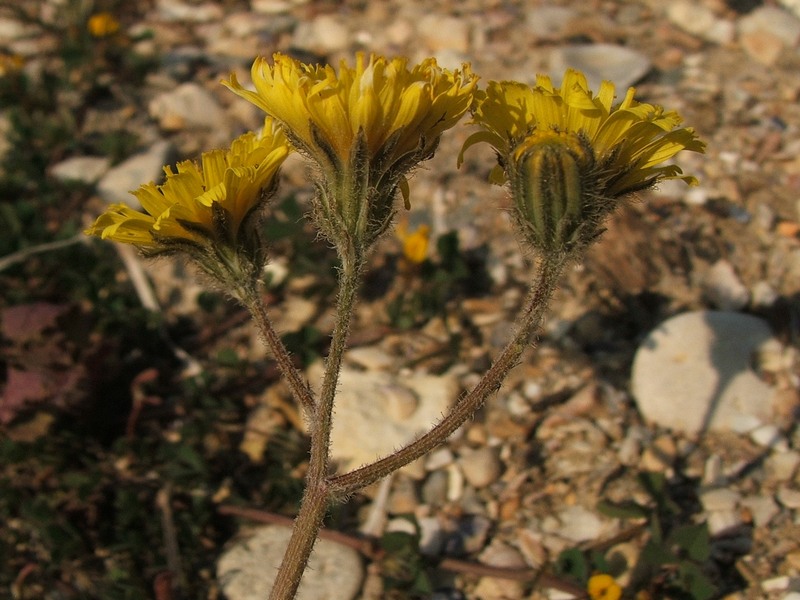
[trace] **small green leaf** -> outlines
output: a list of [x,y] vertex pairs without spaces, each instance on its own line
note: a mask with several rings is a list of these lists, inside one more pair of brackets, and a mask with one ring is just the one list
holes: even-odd
[[708,600],[716,595],[716,587],[696,564],[685,561],[680,563],[679,568],[679,573],[681,584],[684,590],[690,594],[694,600]]
[[585,557],[581,551],[575,548],[563,551],[558,557],[556,563],[556,568],[557,572],[570,578],[581,584],[585,583],[588,579],[589,575],[589,565]]
[[683,525],[675,528],[670,534],[668,538],[670,545],[676,545],[686,552],[691,559],[700,562],[706,561],[710,554],[710,545],[708,529],[705,523],[697,524]]
[[647,507],[640,504],[634,501],[626,501],[615,503],[606,500],[602,500],[597,505],[598,511],[605,515],[613,518],[626,519],[638,519],[650,517],[652,511]]

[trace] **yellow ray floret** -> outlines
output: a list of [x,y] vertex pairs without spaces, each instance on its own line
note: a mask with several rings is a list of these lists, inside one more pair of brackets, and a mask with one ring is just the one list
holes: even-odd
[[439,67],[434,58],[429,58],[409,70],[406,57],[389,59],[372,54],[358,53],[353,68],[342,61],[337,72],[334,67],[304,64],[282,54],[275,54],[272,63],[260,56],[254,63],[250,74],[256,91],[244,89],[233,74],[223,84],[279,121],[288,131],[292,140],[315,158],[324,157],[329,147],[341,164],[346,164],[361,130],[365,136],[369,151],[373,157],[384,151],[391,137],[393,144],[390,160],[415,150],[422,139],[430,143],[455,124],[469,108],[477,79],[466,64],[462,70],[450,71]]
[[[290,148],[284,134],[271,119],[267,119],[260,133],[249,132],[234,140],[228,149],[203,153],[200,166],[191,160],[178,163],[175,171],[169,166],[164,168],[166,179],[162,185],[146,184],[133,192],[145,212],[140,212],[122,204],[112,205],[85,233],[106,239],[134,244],[146,249],[156,249],[172,242],[185,242],[203,244],[215,241],[229,242],[235,239],[242,221],[262,200],[262,191],[273,187],[279,168],[289,153]],[[219,224],[214,222],[214,204],[220,214],[225,214],[225,240],[220,239]]]

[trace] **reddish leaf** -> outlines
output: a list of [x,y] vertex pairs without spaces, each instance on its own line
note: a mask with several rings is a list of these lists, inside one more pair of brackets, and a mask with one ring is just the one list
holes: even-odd
[[22,371],[9,366],[7,373],[7,382],[5,390],[0,401],[0,423],[7,424],[13,420],[19,412],[27,408],[30,404],[42,401],[48,396],[48,387],[42,373],[34,371]]
[[2,335],[10,341],[22,343],[38,337],[46,329],[55,327],[57,319],[69,309],[68,305],[39,302],[30,304],[15,306],[4,309],[2,317]]

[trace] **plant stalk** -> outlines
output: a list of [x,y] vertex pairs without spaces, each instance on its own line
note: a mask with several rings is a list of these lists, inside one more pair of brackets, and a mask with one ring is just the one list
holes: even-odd
[[306,487],[290,540],[273,588],[268,600],[292,600],[295,596],[312,551],[327,508],[333,497],[326,479],[329,468],[329,451],[333,408],[341,365],[355,303],[364,258],[352,247],[349,252],[343,253],[341,270],[339,276],[339,293],[336,310],[336,321],[332,335],[319,401],[310,423],[311,446],[309,467],[306,476]]
[[313,421],[316,410],[316,404],[313,393],[308,385],[294,365],[290,354],[271,322],[261,294],[255,289],[240,289],[240,299],[252,315],[264,341],[272,353],[282,374],[287,382],[294,397],[304,410],[308,421]]
[[428,432],[391,455],[349,472],[328,479],[332,494],[344,498],[395,471],[424,455],[442,443],[468,419],[472,416],[490,394],[498,389],[509,372],[517,363],[524,350],[528,347],[531,336],[539,327],[565,264],[571,259],[569,255],[543,258],[537,279],[532,284],[517,321],[517,329],[513,337],[489,369],[471,392],[457,401],[448,414]]

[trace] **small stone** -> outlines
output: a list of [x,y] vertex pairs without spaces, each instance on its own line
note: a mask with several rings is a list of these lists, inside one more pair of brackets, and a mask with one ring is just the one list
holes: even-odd
[[700,494],[700,501],[706,511],[728,511],[735,510],[739,501],[740,497],[739,493],[733,490],[721,488],[704,492]]
[[668,435],[661,435],[650,446],[646,448],[641,460],[642,469],[646,471],[665,472],[671,471],[677,456],[677,447],[672,437]]
[[461,470],[454,464],[447,466],[448,480],[447,500],[450,502],[456,502],[462,499],[464,492],[465,486],[464,484],[465,478]]
[[789,452],[773,454],[766,459],[764,465],[765,470],[770,479],[782,482],[786,482],[792,480],[800,464],[800,454],[796,451],[789,451]]
[[387,513],[395,515],[413,513],[419,504],[419,499],[414,481],[407,477],[397,476],[394,481],[387,507]]
[[708,41],[722,45],[731,43],[735,32],[735,28],[732,22],[718,18],[710,8],[690,0],[676,0],[665,5],[668,19],[676,25],[689,33]]
[[494,449],[488,447],[484,447],[473,451],[467,450],[463,452],[459,458],[458,463],[468,483],[474,487],[480,489],[496,481],[500,475],[502,468],[500,461]]
[[420,553],[426,556],[438,556],[441,552],[445,539],[445,534],[440,521],[437,517],[422,517],[417,520],[420,535],[419,546]]
[[705,277],[703,284],[705,295],[713,305],[721,310],[730,311],[736,311],[745,307],[750,299],[748,289],[740,280],[733,267],[728,261],[720,260],[713,265]]
[[750,432],[750,436],[753,441],[760,446],[780,452],[787,452],[789,449],[788,442],[779,428],[772,424],[766,424],[757,428]]
[[436,507],[445,504],[447,498],[448,484],[448,474],[444,471],[436,471],[430,475],[422,485],[421,493],[423,502],[428,505]]
[[416,411],[419,405],[419,399],[413,390],[397,384],[382,386],[379,391],[380,396],[384,398],[386,413],[389,417],[398,421],[404,421],[410,418]]
[[775,592],[788,591],[794,588],[800,588],[800,580],[789,576],[778,576],[762,581],[761,584],[762,590],[766,592]]
[[460,556],[477,553],[482,550],[485,545],[488,534],[492,526],[492,521],[483,515],[471,514],[458,519],[455,530],[451,532],[446,539],[443,554],[454,556]]
[[[222,554],[217,564],[218,580],[225,596],[230,600],[262,600],[266,591],[271,589],[276,577],[277,567],[281,562],[292,531],[290,527],[269,526],[258,528],[251,534],[235,542]],[[357,551],[329,540],[318,539],[296,596],[297,600],[352,600],[360,590],[364,567]]]
[[775,290],[767,281],[759,281],[752,286],[751,293],[751,302],[754,307],[761,308],[768,308],[773,306],[779,297],[778,293]]
[[737,28],[740,35],[758,31],[766,32],[778,40],[783,45],[788,48],[794,48],[800,41],[800,20],[783,9],[772,6],[761,6],[738,19]]
[[188,82],[180,85],[175,89],[158,95],[150,101],[148,108],[150,115],[157,120],[162,128],[168,131],[180,130],[190,127],[209,129],[219,126],[225,119],[224,112],[215,99],[206,89],[193,82]]
[[427,12],[416,24],[416,30],[426,48],[433,53],[448,50],[460,53],[466,53],[469,49],[469,38],[470,34],[469,25],[466,20],[452,16],[431,12]]
[[685,433],[695,433],[708,429],[725,431],[739,428],[743,419],[752,425],[771,422],[775,395],[771,387],[759,378],[751,368],[753,355],[761,345],[772,338],[769,326],[759,318],[739,313],[707,311],[697,311],[682,314],[667,320],[647,336],[636,352],[631,375],[631,387],[641,414],[650,422]]
[[350,44],[350,33],[346,21],[337,15],[329,14],[323,14],[310,21],[301,21],[295,30],[293,37],[293,45],[323,56],[347,49]]
[[221,20],[224,15],[222,7],[215,3],[208,3],[204,4],[194,3],[186,3],[175,0],[161,0],[157,1],[158,16],[162,19],[169,22],[178,22],[201,23],[215,22]]
[[767,526],[774,517],[780,512],[780,508],[776,502],[770,496],[752,496],[741,499],[740,504],[750,512],[753,522],[758,527]]
[[94,184],[107,172],[110,166],[110,160],[105,157],[78,156],[67,159],[56,164],[51,168],[50,172],[53,177],[62,181],[69,181],[80,182],[86,184]]
[[446,467],[454,461],[454,456],[451,450],[446,447],[440,447],[430,453],[425,460],[425,468],[429,471],[435,471]]
[[154,144],[145,152],[132,156],[109,170],[98,183],[97,190],[101,197],[109,203],[120,203],[127,204],[135,208],[140,208],[138,201],[130,192],[149,182],[163,180],[163,166],[166,162],[171,151],[171,145],[166,141],[161,141]]
[[709,533],[713,537],[732,532],[743,524],[741,512],[737,510],[716,510],[708,513],[706,521]]
[[556,533],[563,538],[578,543],[587,541],[600,539],[605,529],[603,522],[600,517],[593,512],[579,505],[575,505],[566,509],[557,515],[560,525]]
[[796,490],[785,486],[782,486],[777,493],[777,500],[784,506],[791,509],[796,509],[800,508],[800,490]]
[[367,370],[389,370],[397,364],[397,360],[380,348],[373,346],[364,346],[351,349],[347,353],[345,358],[347,362],[361,367]]
[[[601,82],[607,80],[615,84],[617,90],[622,92],[647,74],[652,65],[646,55],[626,47],[607,44],[590,44],[584,45],[562,46],[554,49],[551,53],[549,59],[549,70],[555,74],[563,74],[568,66],[585,73],[590,90],[596,93],[599,89]],[[553,80],[553,84],[557,86],[561,83]]]
[[546,39],[558,40],[566,33],[568,25],[578,16],[574,9],[558,6],[541,5],[534,8],[529,9],[526,14],[525,25],[529,32],[538,40],[548,40]]

